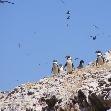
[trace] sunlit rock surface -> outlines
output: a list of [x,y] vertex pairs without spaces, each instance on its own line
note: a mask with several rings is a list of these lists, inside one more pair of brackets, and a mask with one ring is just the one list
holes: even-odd
[[42,79],[41,78],[38,82],[32,83],[28,83],[18,86],[11,91],[7,92],[4,92],[6,91],[0,93],[0,107],[1,111],[111,111],[111,61],[111,56],[109,52],[105,53],[106,62],[104,65],[96,67],[97,66],[88,65],[84,68],[80,69],[75,69],[72,74],[66,74],[66,72],[64,72],[60,74],[53,76],[52,74],[50,77],[46,77]]

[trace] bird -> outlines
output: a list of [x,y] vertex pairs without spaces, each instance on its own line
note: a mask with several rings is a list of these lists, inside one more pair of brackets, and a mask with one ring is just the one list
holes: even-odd
[[73,60],[78,60],[80,58],[76,58]]
[[53,60],[53,62],[52,71],[51,71],[54,75],[59,73],[59,66],[57,60]]
[[0,0],[0,3],[8,3],[15,4],[13,2],[5,1]]
[[101,51],[97,51],[95,52],[97,55],[96,62],[96,66],[99,66],[104,64],[105,63],[105,59]]
[[67,19],[70,19],[70,16],[68,16]]
[[66,14],[70,14],[70,13],[69,9]]
[[94,35],[93,40],[96,40],[96,36],[95,37]]
[[96,40],[97,36],[89,36],[94,40]]
[[64,67],[65,68],[66,66],[67,74],[71,74],[74,68],[73,62],[71,56],[66,56],[66,60],[67,59],[65,64]]
[[79,66],[76,68],[80,69],[84,67],[84,61],[82,60],[80,60]]

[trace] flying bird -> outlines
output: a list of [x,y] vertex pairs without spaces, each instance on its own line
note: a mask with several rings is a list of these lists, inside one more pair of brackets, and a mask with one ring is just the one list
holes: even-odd
[[0,0],[0,3],[8,3],[15,4],[13,2],[5,1]]
[[94,40],[96,40],[97,36],[89,36]]
[[67,19],[70,19],[70,16],[68,16]]
[[70,14],[70,13],[69,9],[66,14]]
[[95,37],[94,35],[93,40],[96,40],[96,36]]
[[78,60],[80,58],[76,58],[73,60]]

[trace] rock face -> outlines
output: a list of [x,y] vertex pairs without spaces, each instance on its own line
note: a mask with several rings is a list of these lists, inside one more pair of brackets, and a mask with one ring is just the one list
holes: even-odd
[[56,75],[54,75],[50,77],[46,77],[40,80],[39,82],[22,84],[21,86],[17,86],[16,88],[11,91],[7,92],[1,92],[0,95],[0,110],[3,111],[106,111],[110,111],[111,105],[111,60],[107,58],[107,62],[103,65],[98,67],[90,65],[86,66],[85,68],[79,69],[75,69],[72,74],[66,74],[66,72]]

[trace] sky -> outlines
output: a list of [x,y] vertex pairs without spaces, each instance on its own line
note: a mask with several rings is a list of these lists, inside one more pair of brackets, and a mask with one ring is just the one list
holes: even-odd
[[[29,82],[33,82],[37,81],[41,78],[50,76],[51,74],[52,60],[57,59],[59,63],[65,64],[65,56],[68,55],[72,56],[75,67],[78,65],[80,60],[83,59],[86,65],[91,61],[92,61],[96,58],[95,51],[98,50],[105,52],[111,48],[111,0],[13,0],[14,4],[7,4],[9,3],[0,4],[0,90],[8,90],[12,89],[17,86]],[[70,12],[70,19],[66,19],[69,15],[65,13],[69,10]],[[96,40],[94,40],[89,36],[97,36]],[[79,58],[78,60],[74,61],[74,58]]]

